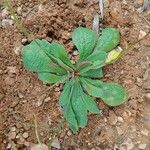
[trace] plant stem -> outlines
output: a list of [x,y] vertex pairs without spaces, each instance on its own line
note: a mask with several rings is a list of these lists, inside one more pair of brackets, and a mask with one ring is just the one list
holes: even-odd
[[25,27],[24,28],[19,18],[15,12],[15,8],[14,10],[11,0],[4,0],[4,6],[7,7],[10,12],[11,16],[12,14],[13,19],[15,22],[17,27],[20,31],[22,33],[30,40],[33,38],[33,33],[29,32]]
[[37,140],[40,145],[42,149],[43,150],[44,150],[41,142],[39,136],[38,131],[37,118],[35,114],[34,115],[34,124],[35,132]]

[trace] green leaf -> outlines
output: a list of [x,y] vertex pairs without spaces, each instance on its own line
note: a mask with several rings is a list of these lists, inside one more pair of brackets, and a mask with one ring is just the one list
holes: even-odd
[[92,69],[84,73],[79,74],[83,77],[92,78],[102,78],[103,77],[103,73],[102,68],[97,68],[99,69]]
[[101,112],[98,108],[96,103],[93,98],[84,93],[82,94],[84,95],[81,95],[84,103],[86,106],[87,110],[95,114],[97,114]]
[[120,105],[126,101],[127,99],[127,94],[125,90],[120,84],[114,83],[106,83],[104,84],[103,85],[103,95],[101,97],[102,99],[107,105],[112,106],[116,106]]
[[76,82],[74,87],[72,99],[72,107],[76,117],[78,124],[78,126],[82,128],[86,126],[87,124],[88,119],[87,118],[87,109],[84,103],[83,102],[82,98],[83,92],[81,88],[80,90],[80,84],[77,82]]
[[[91,83],[92,82],[88,79],[82,78],[80,77],[81,84],[85,90],[85,92],[86,90],[88,94],[95,97],[101,97],[103,95],[103,91],[101,87],[99,86],[100,87],[93,85],[95,84]],[[99,85],[100,83],[101,82],[97,83],[95,83]]]
[[97,38],[96,33],[96,32],[90,29],[85,28],[81,27],[77,27],[79,28],[75,29],[72,35],[72,38],[73,42],[76,46],[79,52],[79,60],[83,60],[92,53],[96,43]]
[[45,53],[56,63],[58,64],[62,67],[67,70],[69,70],[73,71],[74,66],[71,62],[67,56],[67,54],[65,48],[61,45],[57,43],[51,43],[51,44],[45,40],[36,40],[36,42],[37,42],[39,46],[43,48]]
[[22,53],[23,65],[24,63],[25,68],[31,71],[38,72],[46,72],[55,73],[61,75],[63,75],[67,73],[64,69],[58,66],[57,64],[53,63],[53,61],[48,57],[44,51],[45,50],[41,47],[39,45],[36,41],[37,40],[33,40],[31,43],[23,48]]
[[86,67],[81,70],[80,69],[80,74],[84,73],[92,69],[95,69],[93,70],[100,68],[105,65],[105,62],[107,57],[107,53],[103,51],[95,51],[97,52],[93,52],[89,57],[87,57],[86,61],[88,61],[92,63],[92,65]]
[[72,79],[68,81],[67,81],[64,87],[64,89],[62,93],[61,94],[59,102],[60,105],[63,109],[63,113],[70,128],[73,132],[74,133],[76,133],[78,130],[78,125],[74,111],[73,112],[71,101],[74,87],[73,85],[73,81]]
[[70,96],[71,89],[73,85],[73,79],[69,80],[67,80],[63,88],[63,90],[60,96],[59,101],[59,105],[64,108],[69,102],[70,104],[69,94]]
[[103,51],[108,52],[115,48],[119,43],[120,41],[120,34],[118,30],[114,28],[106,28],[102,30],[102,34],[99,38],[95,49],[97,51]]
[[66,78],[67,80],[67,75],[59,76],[51,73],[41,72],[42,73],[38,73],[38,75],[39,79],[45,83],[50,84],[59,82],[60,83],[64,82],[65,80]]
[[71,129],[73,133],[76,133],[78,130],[79,129],[75,114],[72,108],[71,103],[67,106],[67,107],[64,113],[64,115],[66,119],[70,129]]

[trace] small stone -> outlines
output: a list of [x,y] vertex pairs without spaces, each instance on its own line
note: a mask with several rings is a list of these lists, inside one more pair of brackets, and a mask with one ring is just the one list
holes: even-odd
[[144,136],[148,136],[149,132],[147,129],[143,129],[141,132],[141,134],[146,135]]
[[11,127],[10,130],[11,132],[15,132],[16,131],[16,127]]
[[3,140],[3,143],[6,144],[8,142],[5,140]]
[[73,54],[73,56],[77,56],[78,55],[78,51],[74,51]]
[[10,143],[9,142],[6,148],[9,149],[13,148],[12,147],[12,144]]
[[48,102],[52,99],[49,97],[48,97],[43,101]]
[[22,136],[21,135],[20,133],[16,135],[16,139],[18,139]]
[[16,55],[20,55],[21,51],[23,47],[23,45],[22,45],[15,47],[14,51]]
[[11,73],[15,74],[17,72],[17,68],[12,66],[8,67],[7,66],[7,70],[10,72],[8,73]]
[[17,12],[20,16],[22,12],[22,8],[20,7],[17,8]]
[[61,147],[59,142],[57,138],[54,140],[53,139],[52,146],[53,147],[59,149],[61,149]]
[[147,34],[145,31],[140,30],[139,37],[138,38],[139,40],[145,37]]
[[43,103],[44,100],[46,96],[46,94],[41,95],[38,99],[37,104],[36,102],[37,107],[40,107]]
[[33,147],[32,145],[30,150],[48,150],[48,146],[44,144],[42,144],[42,146],[39,144],[34,144]]
[[25,44],[28,40],[25,38],[23,38],[21,42],[23,44]]
[[16,132],[11,132],[8,134],[8,138],[11,140],[15,139],[16,137]]
[[20,138],[17,142],[18,144],[23,145],[25,141],[26,140],[22,137],[20,137]]
[[29,137],[29,136],[28,132],[24,132],[22,136],[24,137],[22,138],[26,138],[25,139]]
[[54,91],[57,92],[61,91],[60,90],[60,88],[59,87],[55,87]]
[[144,150],[146,149],[147,144],[139,144],[138,147],[139,149]]
[[13,25],[14,23],[15,22],[11,19],[3,19],[2,22],[2,26],[3,28],[7,28]]
[[120,127],[116,127],[118,134],[118,135],[122,135],[124,132]]
[[20,99],[21,99],[25,96],[24,95],[22,92],[18,91],[17,90],[17,94]]
[[123,123],[124,121],[122,117],[118,117],[117,119],[119,123],[120,122]]
[[131,112],[130,111],[127,111],[123,112],[123,117],[124,119],[128,119],[131,115]]
[[67,133],[68,136],[71,136],[72,134],[69,130]]

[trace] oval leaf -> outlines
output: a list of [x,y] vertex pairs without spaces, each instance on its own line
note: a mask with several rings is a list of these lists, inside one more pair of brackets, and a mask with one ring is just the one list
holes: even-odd
[[81,27],[77,27],[79,28],[75,29],[72,35],[72,38],[73,42],[76,46],[79,52],[79,60],[83,60],[92,53],[96,43],[97,38],[96,33],[96,32],[90,29],[85,28]]
[[106,28],[102,30],[102,34],[99,38],[95,49],[97,51],[103,51],[108,52],[115,48],[119,43],[120,41],[120,34],[118,30],[114,28]]
[[85,105],[82,100],[83,91],[81,89],[80,91],[80,86],[78,82],[77,82],[74,88],[72,100],[72,107],[76,117],[78,124],[78,126],[82,128],[86,126],[87,124],[87,119],[88,121],[87,116],[87,110]]
[[120,105],[126,101],[127,99],[127,94],[125,90],[120,84],[114,83],[106,83],[104,84],[103,85],[103,95],[101,97],[102,99],[107,105],[112,106],[116,106]]
[[37,40],[33,40],[31,43],[23,48],[22,53],[23,65],[24,63],[25,68],[31,71],[38,72],[49,72],[58,74],[62,75],[67,73],[64,69],[60,67],[51,60],[44,51],[45,50],[41,47],[40,46],[37,42]]

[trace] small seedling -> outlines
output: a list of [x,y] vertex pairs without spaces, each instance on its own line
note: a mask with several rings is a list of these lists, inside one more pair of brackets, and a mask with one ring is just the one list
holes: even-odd
[[[110,55],[111,51],[119,44],[120,40],[120,35],[119,31],[114,28],[107,28],[103,29],[101,35],[97,39],[97,34],[93,30],[86,28],[80,27],[75,29],[72,35],[72,39],[79,53],[79,57],[76,64],[72,64],[67,55],[65,48],[61,45],[57,43],[50,43],[44,40],[35,39],[28,45],[23,48],[22,55],[23,63],[26,69],[37,73],[40,80],[47,84],[54,84],[63,83],[65,84],[62,92],[60,96],[59,103],[63,110],[64,116],[71,130],[75,133],[81,128],[85,127],[88,121],[87,116],[87,112],[89,111],[95,114],[98,114],[102,111],[96,106],[95,98],[99,98],[105,103],[110,106],[117,106],[123,103],[127,100],[126,90],[120,85],[116,83],[105,83],[99,79],[103,77],[102,67],[111,62]],[[114,57],[114,51],[113,54]]]

